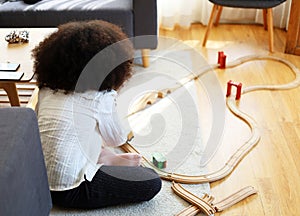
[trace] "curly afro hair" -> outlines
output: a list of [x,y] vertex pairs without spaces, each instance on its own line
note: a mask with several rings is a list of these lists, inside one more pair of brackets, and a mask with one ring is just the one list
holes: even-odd
[[[95,55],[109,46],[121,41],[126,41],[116,50],[111,50],[110,55],[105,57],[105,61],[101,61],[101,67],[97,68],[97,73],[104,73],[107,68],[106,63],[112,65],[112,62],[116,55],[122,55],[126,56],[124,61],[117,64],[108,74],[104,74],[105,78],[103,82],[96,87],[92,85],[88,85],[79,91],[95,90],[99,91],[106,90],[118,90],[132,75],[133,55],[134,53],[132,45],[125,33],[117,26],[108,22],[100,20],[93,20],[91,21],[70,22],[59,26],[57,31],[51,34],[36,47],[32,51],[32,56],[34,59],[34,69],[39,89],[47,87],[55,91],[62,90],[66,93],[77,91],[76,84],[84,68]],[[97,79],[90,76],[89,80]]]

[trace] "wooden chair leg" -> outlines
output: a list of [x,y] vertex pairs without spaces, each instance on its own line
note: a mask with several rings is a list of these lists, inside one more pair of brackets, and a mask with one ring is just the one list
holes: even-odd
[[204,37],[202,44],[203,48],[205,46],[208,38],[209,33],[212,27],[214,21],[215,13],[216,13],[218,9],[218,5],[213,4],[215,5],[213,6],[209,21]]
[[218,26],[221,15],[222,14],[223,6],[219,6],[218,8],[218,12],[215,20],[215,24],[213,25]]
[[39,88],[37,87],[36,86],[32,94],[32,95],[29,100],[26,106],[28,108],[30,108],[36,111],[37,106],[36,108],[38,102],[38,98]]
[[268,24],[269,40],[269,51],[272,52],[273,52],[274,37],[273,30],[273,13],[272,8],[268,8],[270,9],[267,9],[267,16]]
[[11,106],[20,106],[20,103],[18,94],[17,90],[16,85],[15,83],[0,83],[0,88],[3,88],[7,94],[10,102]]
[[267,22],[267,9],[263,9],[263,20],[264,28],[266,31],[268,27]]
[[144,67],[149,67],[150,62],[149,61],[149,50],[147,49],[143,49],[141,50],[142,54],[142,62]]

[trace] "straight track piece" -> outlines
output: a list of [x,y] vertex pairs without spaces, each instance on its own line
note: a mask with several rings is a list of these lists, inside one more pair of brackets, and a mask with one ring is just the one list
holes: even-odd
[[200,212],[200,211],[205,213],[207,215],[211,215],[215,213],[220,212],[228,208],[250,196],[257,193],[257,191],[251,186],[249,186],[245,187],[231,195],[218,202],[214,204],[213,205],[214,197],[207,194],[206,194],[201,198],[198,197],[182,187],[180,184],[173,182],[172,188],[176,194],[192,204],[193,204],[183,210],[176,215],[179,216],[193,216]]

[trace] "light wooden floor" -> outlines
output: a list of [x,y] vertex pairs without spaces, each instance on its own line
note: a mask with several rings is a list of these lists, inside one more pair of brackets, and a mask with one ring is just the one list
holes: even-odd
[[[287,91],[267,91],[255,92],[243,95],[239,107],[256,119],[261,131],[261,139],[258,145],[247,155],[230,176],[220,181],[211,184],[212,194],[217,198],[223,198],[244,186],[252,185],[258,190],[258,194],[217,215],[244,216],[260,215],[275,216],[300,215],[300,99],[300,88]],[[212,29],[206,48],[201,46],[205,28],[200,24],[195,24],[189,29],[182,29],[177,27],[173,30],[160,29],[160,35],[171,37],[191,42],[197,50],[201,51],[209,63],[216,63],[217,51],[224,51],[229,61],[245,55],[256,54],[268,54],[268,35],[261,25],[221,25]],[[254,61],[229,70],[217,70],[216,72],[221,84],[226,86],[226,82],[230,79],[241,82],[246,86],[261,84],[285,83],[291,81],[294,77],[287,67],[275,62],[268,62]],[[286,31],[275,28],[274,48],[275,52],[271,55],[285,58],[300,68],[300,56],[284,54]],[[227,129],[224,135],[225,143],[229,144],[235,142],[249,133],[247,127],[238,127],[244,123],[237,122],[233,117],[226,124]]]
[[[250,93],[241,97],[240,108],[255,118],[259,125],[262,137],[259,143],[244,159],[228,178],[211,184],[213,194],[218,200],[245,186],[252,185],[258,190],[258,194],[230,208],[219,215],[241,216],[260,215],[275,216],[300,215],[300,171],[300,129],[300,88],[292,90],[271,92],[267,91]],[[224,51],[229,61],[245,55],[256,54],[268,54],[268,35],[261,25],[222,25],[212,29],[206,48],[202,48],[201,44],[205,29],[201,24],[195,24],[189,29],[183,29],[176,27],[173,31],[160,29],[160,35],[187,41],[202,53],[209,63],[216,63],[216,56],[218,51]],[[216,70],[217,74],[221,84],[226,86],[226,82],[230,79],[241,82],[246,86],[270,83],[284,83],[293,79],[292,73],[284,66],[275,62],[261,62],[255,61],[230,70]],[[229,121],[226,124],[227,129],[224,135],[225,144],[236,142],[249,134],[248,128],[239,125],[244,125],[233,117],[229,117]],[[284,54],[286,31],[275,28],[274,48],[275,52],[271,55],[285,58],[300,68],[300,57]],[[22,106],[26,104],[33,88],[26,86],[30,89],[25,91]],[[4,92],[0,92],[0,100],[6,101]],[[0,104],[0,106],[9,106],[8,102]]]

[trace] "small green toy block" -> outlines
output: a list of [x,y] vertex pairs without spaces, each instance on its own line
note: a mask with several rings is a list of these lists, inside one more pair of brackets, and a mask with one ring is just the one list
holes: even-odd
[[156,152],[152,154],[152,161],[155,166],[160,169],[166,168],[166,165],[167,161],[165,157],[160,153],[158,152]]

